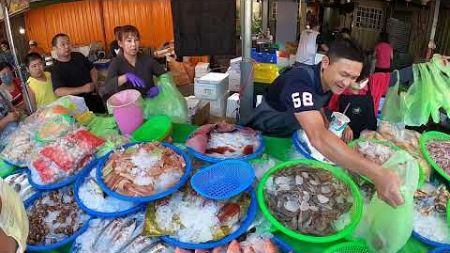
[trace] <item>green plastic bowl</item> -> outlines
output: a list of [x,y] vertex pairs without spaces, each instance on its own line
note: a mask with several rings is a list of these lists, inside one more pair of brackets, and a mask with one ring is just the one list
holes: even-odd
[[436,171],[443,177],[447,180],[450,181],[450,175],[445,172],[433,159],[427,149],[426,144],[430,141],[436,140],[439,141],[450,141],[450,135],[441,132],[435,131],[431,131],[423,134],[419,140],[422,153],[427,161],[433,168]]
[[346,242],[335,245],[327,249],[324,253],[369,253],[370,251],[369,249],[364,242],[360,241],[356,241],[358,242]]
[[[366,142],[366,141],[374,143],[381,144],[385,146],[391,147],[392,149],[396,151],[403,150],[403,149],[393,143],[389,141],[373,140],[359,139],[351,142],[347,145],[352,149],[354,149],[357,144],[361,142]],[[425,174],[424,170],[420,164],[418,164],[419,169],[419,173],[418,188],[419,188],[423,186],[425,182]],[[368,182],[372,183],[371,180],[366,177],[362,176],[361,177]]]
[[147,119],[147,121],[136,130],[132,133],[132,141],[142,142],[161,141],[165,139],[165,138],[169,136],[172,130],[172,124],[171,120],[168,116],[164,115],[159,115],[157,116],[153,116]]
[[[341,169],[337,167],[317,161],[311,160],[297,160],[285,162],[275,166],[265,173],[258,187],[257,197],[259,205],[263,214],[274,227],[281,232],[295,239],[307,242],[318,243],[326,243],[336,241],[343,238],[352,233],[360,221],[362,216],[363,208],[363,201],[362,196],[357,186],[347,174]],[[273,216],[267,206],[264,197],[265,193],[264,191],[268,178],[275,173],[286,168],[295,166],[298,165],[308,165],[315,168],[328,170],[338,179],[344,182],[350,189],[354,200],[354,204],[351,210],[351,222],[347,227],[333,235],[325,236],[321,237],[317,236],[305,235],[286,227]]]

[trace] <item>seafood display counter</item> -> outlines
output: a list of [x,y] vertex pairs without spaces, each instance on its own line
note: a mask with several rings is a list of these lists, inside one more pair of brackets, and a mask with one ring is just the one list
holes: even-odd
[[[61,252],[177,252],[268,252],[337,252],[329,249],[348,249],[352,246],[364,248],[360,242],[347,242],[348,236],[360,221],[366,194],[359,184],[354,182],[352,177],[335,167],[310,160],[302,163],[289,161],[299,157],[291,139],[262,136],[250,129],[222,124],[199,127],[183,124],[174,124],[171,132],[174,143],[122,143],[101,157],[95,155],[103,143],[109,141],[73,125],[69,130],[56,128],[57,138],[38,144],[29,128],[23,128],[10,143],[20,143],[20,150],[7,149],[1,154],[2,158],[10,158],[17,165],[27,165],[33,172],[26,168],[8,176],[6,180],[24,199],[33,235],[28,238],[29,250]],[[253,158],[272,162],[260,175],[264,174],[260,182],[254,182],[253,187],[259,188],[250,188],[235,196],[224,200],[212,200],[201,196],[190,186],[189,179],[200,169],[220,161],[225,157],[251,163]],[[415,195],[415,209],[414,232],[408,242],[399,252],[427,252],[437,246],[447,246],[450,242],[448,226],[443,226],[446,222],[447,203],[450,195],[445,184],[441,185],[426,183]],[[448,173],[448,140],[434,135],[422,142],[424,147],[430,154],[425,157],[432,160],[441,173]],[[372,143],[358,142],[354,147],[366,157],[382,165],[396,148],[391,149]],[[271,234],[262,234],[254,224],[265,223],[272,226]],[[51,185],[59,182],[65,183],[43,190],[35,189],[32,184]],[[59,114],[52,110],[50,114],[40,114],[42,122]],[[430,232],[426,223],[440,224],[439,228]],[[41,127],[46,130],[48,124],[39,124],[31,130]],[[67,151],[76,146],[76,153]]]

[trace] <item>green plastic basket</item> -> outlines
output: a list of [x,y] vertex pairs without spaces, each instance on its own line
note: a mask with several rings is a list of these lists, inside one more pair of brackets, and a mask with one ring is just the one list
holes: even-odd
[[16,168],[16,167],[5,162],[4,160],[0,159],[0,176],[1,178],[5,178],[11,174]]
[[[307,242],[318,243],[324,243],[336,241],[343,238],[352,233],[360,221],[362,216],[363,208],[363,201],[362,196],[357,186],[347,174],[341,169],[337,167],[317,161],[311,160],[297,160],[285,162],[275,166],[265,173],[258,187],[257,197],[259,205],[263,214],[274,227],[281,232],[295,239]],[[271,175],[286,168],[295,166],[297,165],[308,165],[320,169],[324,169],[329,171],[338,179],[344,182],[350,189],[354,200],[354,204],[351,210],[351,222],[347,227],[333,235],[325,236],[321,237],[301,234],[286,227],[275,218],[271,213],[266,204],[264,197],[265,194],[264,189],[268,179]]]
[[[366,142],[366,141],[379,144],[390,147],[396,151],[403,150],[403,149],[393,143],[389,141],[373,140],[362,139],[358,139],[349,143],[348,146],[353,149],[354,149],[357,144],[361,142]],[[418,164],[419,170],[419,175],[418,188],[422,187],[424,185],[425,181],[425,174],[424,170],[420,164]],[[362,176],[361,177],[366,181],[371,183],[371,180],[366,177]]]
[[431,131],[423,134],[420,139],[420,144],[421,150],[424,156],[427,161],[433,168],[435,170],[443,177],[447,180],[450,181],[450,175],[445,172],[433,159],[430,155],[427,149],[426,144],[430,141],[434,140],[443,141],[450,141],[450,135],[440,132],[435,131]]
[[369,249],[364,242],[360,241],[356,241],[358,242],[346,242],[335,245],[327,249],[324,253],[369,253],[370,251]]
[[447,218],[447,222],[450,227],[450,200],[448,200],[446,209],[447,213],[446,212]]
[[139,142],[146,141],[150,142],[153,141],[162,141],[171,134],[172,130],[172,124],[171,120],[168,116],[164,115],[157,115],[159,116],[154,116],[147,119],[145,123],[132,133],[132,137],[133,141]]

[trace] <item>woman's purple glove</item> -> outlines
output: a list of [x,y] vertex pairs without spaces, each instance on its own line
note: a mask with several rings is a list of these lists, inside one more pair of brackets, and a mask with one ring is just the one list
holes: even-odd
[[127,81],[128,81],[134,86],[132,87],[139,88],[145,88],[145,83],[141,78],[136,75],[132,73],[129,72],[125,74]]
[[158,87],[156,86],[154,86],[150,88],[147,93],[147,97],[152,98],[158,95],[159,93],[160,92]]

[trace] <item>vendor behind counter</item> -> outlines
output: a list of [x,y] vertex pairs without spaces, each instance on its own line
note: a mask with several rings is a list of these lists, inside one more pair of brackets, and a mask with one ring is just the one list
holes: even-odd
[[135,89],[139,91],[143,97],[151,97],[157,94],[157,89],[151,89],[156,86],[153,81],[153,76],[160,76],[166,72],[162,65],[155,61],[152,57],[139,53],[140,37],[140,33],[136,27],[129,25],[125,25],[120,29],[118,37],[119,39],[118,43],[121,49],[117,57],[113,58],[109,67],[107,76],[105,89],[101,91],[103,98],[108,97],[119,91],[127,89]]

